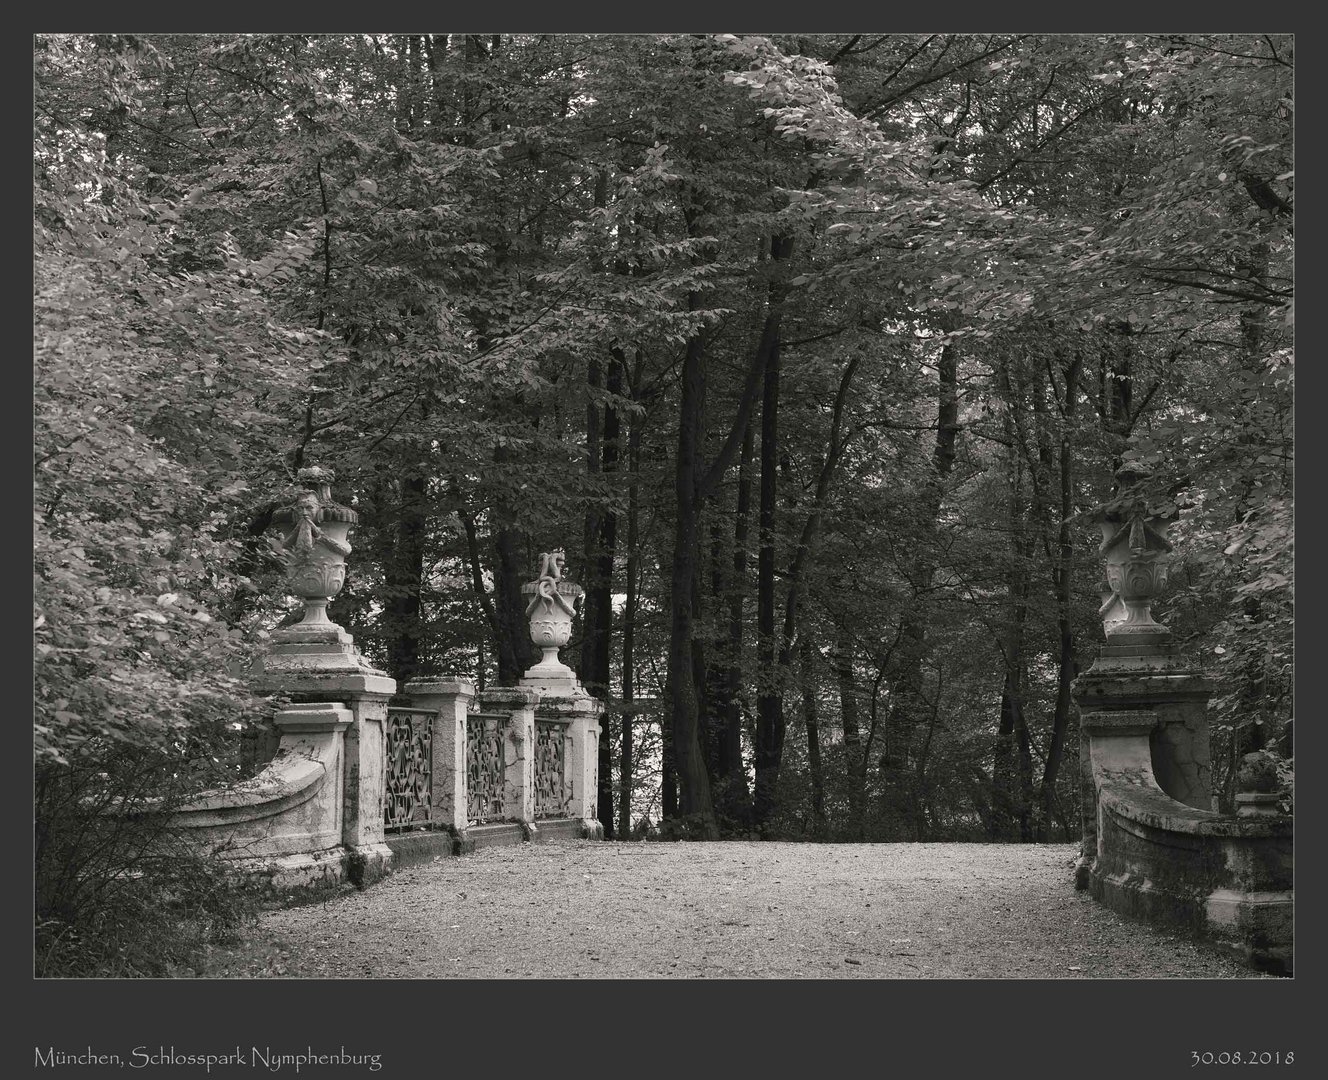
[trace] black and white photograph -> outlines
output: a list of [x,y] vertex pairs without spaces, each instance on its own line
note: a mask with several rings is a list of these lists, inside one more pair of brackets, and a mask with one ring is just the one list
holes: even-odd
[[[1294,34],[1141,31],[1136,33],[40,33],[33,35],[34,980],[148,982],[325,981],[384,997],[374,982],[550,982],[540,1001],[587,999],[566,981],[782,983],[981,981],[997,997],[1031,982],[1283,983],[1294,977]],[[125,1034],[121,1044],[38,1045],[35,1067],[152,1067],[159,1073],[381,1068],[388,1043],[377,1028],[331,1022],[266,1047],[246,1033],[224,1051]],[[1217,1024],[1196,1032],[1172,1065],[1286,1067],[1309,1048]]]

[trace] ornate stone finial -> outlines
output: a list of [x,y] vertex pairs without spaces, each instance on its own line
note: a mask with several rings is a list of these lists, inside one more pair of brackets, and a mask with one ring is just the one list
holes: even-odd
[[350,528],[359,521],[355,510],[334,503],[331,494],[332,470],[315,466],[298,470],[297,481],[304,489],[296,494],[291,503],[272,514],[272,523],[283,530],[274,541],[274,547],[285,562],[290,591],[304,601],[304,613],[298,629],[338,629],[325,614],[328,603],[341,591],[345,578],[345,559],[352,549],[347,539]]
[[536,580],[522,586],[522,593],[532,597],[525,613],[529,620],[532,641],[543,650],[543,660],[528,672],[527,676],[543,676],[574,677],[572,671],[557,659],[558,650],[570,640],[576,601],[584,594],[582,587],[563,578],[565,555],[562,548],[540,554]]
[[1151,614],[1151,603],[1166,584],[1169,552],[1173,549],[1165,534],[1174,513],[1174,507],[1150,504],[1142,493],[1141,485],[1149,476],[1148,470],[1138,463],[1127,462],[1115,473],[1118,482],[1117,497],[1100,508],[1096,514],[1103,538],[1098,552],[1104,557],[1109,590],[1100,609],[1108,639],[1125,639],[1133,643],[1142,644],[1169,636],[1170,629],[1154,621]]

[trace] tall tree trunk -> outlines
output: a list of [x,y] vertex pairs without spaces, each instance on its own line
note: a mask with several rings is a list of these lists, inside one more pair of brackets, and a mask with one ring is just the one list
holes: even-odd
[[[707,753],[707,765],[717,813],[723,830],[723,788],[725,775],[720,763],[724,753],[724,700],[725,676],[729,668],[728,641],[725,637],[711,642],[704,673],[703,722]],[[709,525],[710,539],[710,599],[717,605],[724,602],[729,585],[727,580],[728,564],[724,533],[724,523],[719,513],[712,512]]]
[[384,620],[389,630],[387,646],[389,671],[401,687],[420,672],[423,629],[421,605],[427,531],[427,479],[421,470],[409,469],[400,483],[399,513],[394,530],[394,543],[385,569]]
[[[582,575],[585,594],[583,609],[581,653],[578,676],[594,696],[602,698],[607,680],[607,672],[601,672],[597,663],[600,655],[598,647],[600,606],[596,601],[595,594],[599,583],[594,579],[597,566],[602,509],[594,499],[588,502],[584,517]],[[586,472],[592,485],[601,472],[601,406],[595,395],[603,386],[601,368],[598,358],[592,356],[588,362],[587,381],[588,394],[586,410]]]
[[1066,382],[1061,415],[1061,435],[1059,449],[1059,511],[1054,578],[1056,592],[1059,657],[1057,695],[1051,735],[1040,786],[1041,806],[1041,830],[1038,839],[1049,842],[1055,803],[1055,790],[1071,713],[1071,687],[1077,674],[1071,618],[1073,562],[1073,541],[1070,522],[1073,511],[1073,431],[1082,361],[1082,353],[1077,347],[1066,369]]
[[851,838],[860,841],[866,839],[866,795],[865,788],[866,756],[863,750],[858,698],[853,664],[854,652],[853,642],[846,629],[841,624],[837,629],[836,645],[832,658],[839,690],[841,723],[848,778],[848,789]]
[[711,838],[718,838],[707,772],[699,734],[700,710],[693,669],[694,585],[699,555],[701,504],[697,489],[702,431],[704,392],[703,338],[698,333],[688,341],[683,364],[678,444],[675,466],[676,517],[671,585],[671,619],[667,682],[672,738],[665,742],[666,756],[670,749],[679,782],[679,809],[683,815],[699,815],[702,830]]
[[756,827],[764,837],[775,809],[776,791],[785,730],[782,687],[777,684],[775,622],[776,507],[778,472],[779,347],[777,342],[769,352],[766,365],[761,417],[760,496],[758,516],[758,680],[756,734],[754,750],[754,779],[753,814]]
[[814,653],[808,637],[804,635],[800,642],[799,668],[803,715],[806,732],[809,770],[812,792],[813,834],[817,840],[828,839],[829,831],[825,808],[825,785],[822,765],[816,688],[812,664]]
[[[605,507],[601,515],[596,568],[594,576],[597,619],[594,666],[602,681],[604,698],[609,699],[611,672],[613,574],[617,542],[617,513],[610,507]],[[599,814],[606,838],[615,837],[612,777],[612,741],[607,725],[603,737],[599,740],[598,799]],[[620,446],[620,423],[617,409],[606,403],[602,433],[602,473],[606,480],[612,480],[619,468]],[[620,351],[615,350],[609,366],[606,388],[611,395],[622,396],[625,360]],[[611,726],[617,714],[606,711],[603,723]]]
[[744,603],[747,587],[747,571],[753,461],[755,449],[754,425],[749,421],[744,430],[739,470],[732,559],[732,574],[728,595],[728,633],[722,683],[722,734],[719,740],[718,771],[724,782],[723,797],[724,811],[744,832],[750,828],[752,810],[742,752],[742,661],[745,624]]
[[[593,501],[586,509],[583,538],[585,599],[583,610],[583,634],[578,676],[591,695],[603,701],[608,697],[610,673],[613,539],[616,523],[613,512]],[[603,475],[609,458],[616,465],[617,445],[616,412],[614,416],[613,447],[609,452],[607,432],[603,431],[601,404],[594,393],[604,387],[598,358],[592,357],[588,366],[587,385],[590,393],[587,405],[586,426],[587,471],[591,479]],[[597,797],[598,813],[607,838],[613,838],[612,762],[610,733],[607,729],[599,741],[598,754],[599,771]],[[611,720],[607,710],[602,718],[606,726]]]
[[1023,437],[1019,383],[1007,368],[1004,379],[1006,394],[1005,430],[1010,446],[1008,458],[1009,486],[1007,523],[1011,539],[1007,577],[1006,626],[1001,645],[1004,673],[1000,702],[1000,718],[993,776],[993,814],[1005,838],[1030,839],[1031,750],[1024,707],[1027,661],[1024,651],[1033,543],[1028,533],[1024,487],[1024,465],[1027,440]]
[[[771,302],[763,335],[770,338],[764,369],[761,421],[760,494],[758,517],[758,678],[756,734],[754,752],[753,820],[760,834],[767,835],[776,806],[778,778],[785,734],[781,673],[776,666],[775,601],[776,516],[779,466],[778,421],[780,370],[779,328],[782,306]],[[792,252],[793,238],[775,235],[771,244],[772,259],[786,259]]]
[[[640,546],[639,531],[640,499],[640,461],[643,424],[635,410],[629,417],[628,462],[630,481],[628,500],[626,590],[622,636],[622,690],[623,708],[620,747],[620,789],[619,836],[631,837],[633,827],[631,803],[633,787],[633,728],[634,716],[631,706],[635,698],[635,630],[639,600]],[[633,398],[638,398],[640,358],[638,353],[638,369],[632,380]]]
[[520,590],[523,582],[533,574],[534,568],[527,565],[525,531],[513,527],[503,526],[497,529],[494,538],[496,555],[495,578],[495,598],[500,632],[499,659],[499,684],[512,687],[537,660],[525,613],[525,602]]
[[[467,538],[467,561],[471,576],[472,589],[480,606],[499,655],[499,669],[515,670],[518,666],[515,657],[511,652],[511,644],[503,631],[494,601],[484,586],[477,527],[473,515],[464,505],[458,493],[458,486],[454,477],[451,483],[451,489],[458,506],[457,512]],[[480,642],[477,675],[478,682],[483,690],[485,666],[482,641]],[[505,646],[508,652],[506,660],[501,655]]]

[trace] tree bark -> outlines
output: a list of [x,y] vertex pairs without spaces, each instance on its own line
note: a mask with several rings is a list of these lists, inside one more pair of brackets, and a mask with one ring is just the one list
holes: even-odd
[[816,689],[812,665],[813,650],[808,639],[805,635],[800,642],[799,672],[800,676],[803,715],[806,732],[809,772],[812,790],[811,794],[814,837],[819,840],[828,839],[829,831],[825,808],[825,788],[822,764]]
[[535,572],[524,555],[527,542],[525,531],[510,527],[501,527],[496,530],[494,544],[497,557],[495,571],[495,594],[500,633],[499,652],[499,684],[512,687],[537,660],[525,614],[525,603],[520,591],[523,581]]
[[777,340],[767,354],[761,415],[760,494],[758,517],[758,677],[756,736],[754,750],[754,769],[753,816],[756,827],[763,837],[767,835],[777,796],[776,788],[785,732],[782,689],[777,681],[780,674],[776,667],[775,608],[776,505],[778,481],[779,346]]
[[[778,285],[771,283],[772,294],[762,338],[766,342],[761,419],[760,488],[758,523],[758,682],[754,758],[753,818],[757,830],[766,837],[776,808],[778,778],[785,734],[781,672],[776,665],[778,644],[775,634],[775,585],[776,519],[779,457],[778,422],[780,371],[780,324],[782,313],[782,295],[773,294]],[[771,243],[772,260],[787,259],[793,251],[792,237],[774,236]]]
[[[635,698],[635,635],[639,590],[640,556],[639,520],[640,512],[640,465],[642,434],[642,422],[635,410],[629,418],[628,461],[630,480],[628,500],[626,590],[622,636],[622,698],[624,703],[620,743],[620,789],[619,836],[631,837],[633,827],[631,803],[633,788],[633,729],[634,715],[630,707]],[[638,398],[640,357],[638,353],[638,369],[633,379],[633,399]]]
[[1019,432],[1022,422],[1017,380],[1007,371],[1005,377],[1007,404],[1005,425],[1010,447],[1008,458],[1009,485],[1007,522],[1011,538],[1007,576],[1007,606],[1006,627],[1001,647],[1004,671],[1000,705],[1000,717],[993,775],[993,815],[1003,838],[1031,839],[1031,750],[1024,707],[1027,660],[1024,651],[1033,543],[1028,534],[1024,489],[1024,458],[1019,447],[1027,442]]
[[694,679],[692,641],[694,632],[693,587],[699,553],[701,502],[697,488],[704,388],[704,341],[698,333],[688,341],[683,365],[678,444],[675,471],[676,518],[671,582],[671,619],[667,682],[671,724],[671,739],[665,739],[666,769],[671,755],[679,783],[679,809],[683,815],[699,815],[700,826],[708,839],[718,838],[709,783],[699,736],[700,708]]
[[728,631],[720,689],[722,729],[718,750],[718,772],[724,784],[722,797],[724,813],[744,832],[750,828],[752,809],[742,751],[742,661],[745,624],[744,604],[747,587],[747,571],[753,461],[755,449],[754,425],[749,421],[745,428],[739,470],[731,570],[728,592]]
[[853,661],[854,649],[852,639],[841,624],[837,629],[836,645],[832,657],[840,698],[840,714],[846,763],[848,774],[850,827],[852,839],[861,841],[866,839],[866,824],[865,820],[866,798],[865,786],[866,760],[862,744],[859,707]]
[[[610,699],[613,607],[613,575],[617,542],[617,513],[610,507],[605,507],[601,514],[594,578],[595,590],[592,598],[597,609],[594,667],[602,682],[604,700]],[[599,815],[606,839],[615,837],[612,777],[612,742],[608,728],[619,714],[607,710],[604,715],[605,733],[599,741],[598,798]],[[610,481],[619,469],[620,444],[620,423],[617,409],[611,404],[605,404],[602,434],[602,475]],[[623,391],[624,359],[620,351],[615,350],[609,366],[606,388],[611,395],[621,396]]]
[[421,607],[427,528],[427,478],[422,472],[411,469],[399,483],[400,501],[393,546],[385,568],[384,621],[389,630],[387,646],[389,671],[402,687],[420,672],[423,631]]
[[1040,785],[1041,814],[1038,839],[1049,842],[1055,803],[1055,790],[1071,713],[1071,686],[1077,674],[1071,618],[1073,557],[1073,541],[1070,524],[1073,508],[1073,428],[1082,362],[1082,354],[1077,348],[1066,370],[1066,383],[1061,415],[1061,435],[1059,449],[1059,505],[1054,582],[1056,592],[1059,657],[1057,695],[1051,735]]

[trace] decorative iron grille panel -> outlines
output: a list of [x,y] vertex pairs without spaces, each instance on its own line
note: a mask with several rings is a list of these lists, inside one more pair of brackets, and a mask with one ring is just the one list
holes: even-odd
[[433,713],[423,710],[388,708],[385,738],[385,757],[386,775],[384,789],[385,830],[393,831],[429,823],[431,814],[431,782]]
[[467,771],[468,819],[476,823],[504,817],[505,812],[505,729],[511,718],[473,713],[467,716]]
[[535,818],[563,817],[567,815],[571,795],[565,780],[565,725],[553,722],[536,720],[535,790]]

